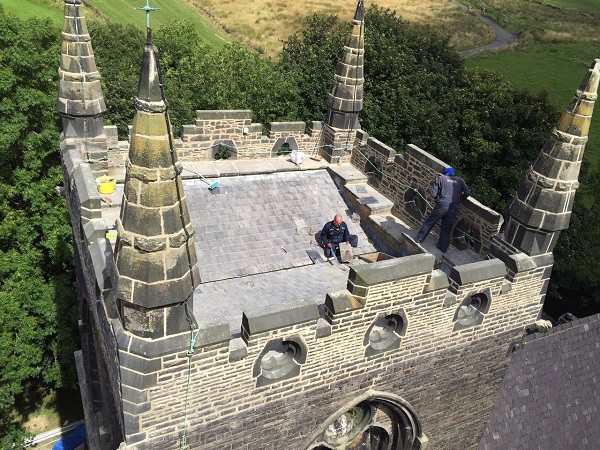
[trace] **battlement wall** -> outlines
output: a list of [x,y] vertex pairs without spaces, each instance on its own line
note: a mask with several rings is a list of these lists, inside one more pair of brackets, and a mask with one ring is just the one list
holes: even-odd
[[[524,326],[538,319],[541,299],[530,294],[541,290],[543,269],[532,263],[522,272],[509,274],[500,260],[490,260],[455,268],[450,277],[433,268],[435,260],[432,255],[422,254],[351,268],[347,290],[328,294],[323,316],[313,301],[299,301],[274,308],[244,312],[241,337],[233,339],[227,336],[227,325],[216,318],[209,324],[201,324],[199,341],[190,366],[184,348],[169,354],[155,346],[154,354],[140,338],[130,337],[121,353],[121,364],[136,364],[134,369],[121,367],[128,448],[177,448],[183,430],[185,397],[190,374],[188,444],[190,448],[216,449],[228,445],[258,449],[281,441],[289,449],[311,448],[309,437],[335,419],[331,416],[351,399],[366,396],[372,391],[393,393],[409,401],[420,415],[425,433],[435,448],[459,442],[466,448],[475,447],[483,428],[464,433],[456,428],[461,422],[480,423],[494,403],[495,391],[506,365],[511,342],[521,337]],[[472,297],[482,296],[481,316],[461,326],[461,314]],[[397,321],[389,342],[373,336],[382,336],[393,319]],[[438,420],[449,409],[455,411],[453,418]],[[144,365],[139,363],[146,358],[153,362]],[[182,343],[185,339],[180,335],[176,339]],[[437,399],[444,398],[443,406]]]
[[309,133],[305,132],[307,125],[303,122],[273,122],[266,125],[266,135],[263,135],[263,125],[259,123],[251,123],[252,111],[248,110],[215,111],[210,110],[197,110],[196,115],[196,121],[194,125],[183,125],[181,139],[177,146],[178,154],[181,159],[208,160],[215,160],[215,154],[221,145],[226,147],[231,153],[230,159],[260,159],[276,157],[283,144],[287,143],[291,150],[300,150],[309,156],[317,153],[318,138],[321,127],[321,122],[312,122],[309,127]]
[[[448,165],[413,144],[406,146],[404,154],[397,154],[395,150],[362,131],[358,131],[351,156],[351,163],[359,170],[370,175],[369,183],[385,196],[394,202],[392,213],[407,223],[411,228],[419,229],[432,208],[431,188],[436,177],[442,173]],[[452,236],[452,245],[460,249],[468,248],[464,238],[465,234],[473,237],[473,250],[482,257],[486,257],[491,246],[492,238],[499,233],[503,220],[501,215],[477,201],[473,196],[462,200]],[[439,223],[434,230],[439,233]]]

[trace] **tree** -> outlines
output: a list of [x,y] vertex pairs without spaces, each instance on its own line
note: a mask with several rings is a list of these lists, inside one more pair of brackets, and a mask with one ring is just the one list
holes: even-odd
[[332,86],[336,63],[339,59],[342,47],[351,30],[349,23],[341,22],[336,15],[315,14],[307,17],[305,29],[291,36],[285,41],[278,65],[281,71],[294,80],[298,88],[298,119],[308,122],[315,120],[322,120],[326,112],[326,101],[328,93]]
[[56,74],[60,52],[60,30],[49,21],[33,20],[21,21],[0,11],[0,145],[0,435],[16,436],[9,412],[15,407],[17,398],[31,381],[54,387],[72,387],[76,383],[72,360],[78,345],[71,232],[64,198],[56,196],[54,187],[63,182],[59,162],[59,117],[56,111]]

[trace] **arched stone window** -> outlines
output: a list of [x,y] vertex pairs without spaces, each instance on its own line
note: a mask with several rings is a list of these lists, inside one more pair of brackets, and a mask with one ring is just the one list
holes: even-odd
[[276,141],[271,150],[271,157],[280,156],[285,156],[289,154],[294,150],[299,150],[298,143],[294,137],[281,137]]
[[470,248],[478,254],[481,250],[482,244],[480,227],[471,220],[462,217],[454,226],[452,233],[452,245],[460,250],[464,250]]
[[405,191],[404,195],[405,209],[407,213],[420,222],[422,220],[426,211],[427,205],[425,199],[427,198],[425,191],[421,188],[410,188]]
[[381,161],[374,157],[370,157],[366,163],[364,169],[364,173],[369,176],[369,183],[375,187],[378,187],[381,182],[383,178]]
[[468,295],[459,306],[456,311],[454,317],[454,331],[457,331],[481,324],[489,310],[491,302],[491,293],[489,288],[484,291]]
[[265,347],[259,356],[254,366],[253,374],[257,381],[257,386],[262,386],[291,378],[297,376],[300,372],[300,367],[306,360],[306,348],[301,340],[292,338],[287,340],[277,340],[269,342]]
[[353,406],[348,407],[344,412],[335,414],[326,421],[318,435],[312,438],[312,443],[308,446],[308,450],[339,450],[354,449],[377,450],[416,450],[424,448],[428,439],[423,435],[419,419],[409,403],[396,396],[382,393],[376,394],[359,402]]
[[401,339],[405,335],[407,326],[407,320],[404,311],[400,311],[380,317],[374,322],[368,330],[363,343],[367,346],[366,352],[366,356],[370,356],[399,348]]

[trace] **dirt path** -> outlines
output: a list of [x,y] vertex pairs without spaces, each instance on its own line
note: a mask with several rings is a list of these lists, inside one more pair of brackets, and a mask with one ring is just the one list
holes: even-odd
[[[493,49],[500,49],[508,47],[516,43],[519,38],[518,34],[510,32],[502,28],[498,25],[487,18],[477,13],[477,18],[492,28],[495,35],[495,40],[492,42],[486,45],[458,52],[462,56],[467,56]],[[468,7],[454,0],[451,1],[454,3],[466,12],[470,11]]]

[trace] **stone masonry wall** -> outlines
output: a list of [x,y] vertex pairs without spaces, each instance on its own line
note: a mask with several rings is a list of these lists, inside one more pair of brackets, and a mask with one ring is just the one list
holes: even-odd
[[89,448],[117,448],[122,435],[121,430],[119,371],[116,345],[104,313],[104,305],[105,299],[112,286],[112,260],[106,256],[113,254],[105,236],[106,226],[100,215],[100,197],[96,188],[95,177],[89,164],[83,161],[81,149],[76,140],[65,139],[61,141],[61,156],[66,199],[72,226],[80,320],[79,326],[82,339],[81,359],[77,368],[81,389],[88,389],[88,392],[82,392],[82,398],[92,399],[92,403],[84,403]]
[[[413,145],[408,145],[404,154],[396,154],[395,150],[375,139],[370,137],[364,131],[358,131],[351,157],[351,163],[358,169],[365,173],[372,172],[369,183],[394,202],[392,213],[403,220],[412,228],[419,229],[432,208],[431,190],[434,180],[449,166],[426,152]],[[463,236],[465,232],[471,235],[474,239],[473,249],[482,257],[486,257],[490,248],[492,238],[499,233],[503,220],[501,215],[483,205],[474,198],[470,197],[461,203],[453,234],[452,244],[460,248],[466,248]],[[415,192],[415,188],[431,205],[426,204]],[[439,222],[434,229],[439,234]],[[373,166],[383,173],[382,176]]]
[[283,144],[287,142],[292,150],[300,150],[310,156],[316,153],[316,147],[321,126],[319,122],[312,122],[309,135],[305,133],[306,124],[302,122],[274,122],[267,125],[267,136],[262,136],[263,124],[251,122],[252,112],[248,110],[216,111],[197,110],[195,125],[183,125],[181,140],[178,144],[178,156],[183,160],[189,159],[200,160],[214,160],[213,155],[215,148],[222,144],[227,146],[232,153],[230,159],[257,159],[274,157]]
[[[524,327],[539,318],[543,269],[532,263],[518,265],[509,263],[515,272],[496,259],[454,268],[449,280],[441,271],[433,270],[433,255],[423,254],[373,264],[364,269],[351,270],[348,290],[328,295],[324,318],[304,304],[288,306],[289,310],[280,311],[287,322],[278,323],[270,311],[247,313],[243,335],[247,340],[223,341],[197,348],[193,358],[190,382],[188,448],[214,449],[231,448],[261,449],[266,448],[306,449],[340,408],[353,406],[359,397],[378,392],[394,393],[411,403],[421,419],[424,432],[435,449],[473,448],[477,445],[507,364],[511,343],[521,338]],[[138,416],[137,428],[127,433],[128,449],[178,448],[183,428],[189,362],[184,351],[159,357],[154,385],[146,385],[147,396]],[[296,377],[257,387],[256,365],[267,344],[277,339],[296,340],[306,349],[306,359]],[[365,335],[378,318],[391,313],[404,314],[408,326],[399,348],[370,356],[366,355]],[[481,324],[453,332],[458,306],[472,294],[488,292],[491,304]]]

